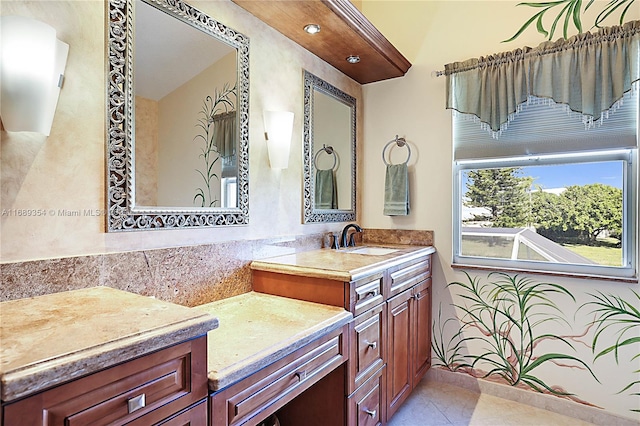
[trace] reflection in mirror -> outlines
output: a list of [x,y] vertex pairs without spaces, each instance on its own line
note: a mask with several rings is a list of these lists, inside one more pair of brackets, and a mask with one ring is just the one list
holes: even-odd
[[356,196],[355,186],[356,148],[356,102],[354,98],[305,70],[304,77],[304,114],[304,223],[335,222],[354,221]]
[[[244,224],[248,222],[248,39],[180,0],[109,0],[109,112],[108,185],[109,231]],[[133,26],[127,26],[128,12],[132,15]],[[134,54],[126,57],[122,45]]]
[[236,150],[236,51],[230,46],[193,27],[189,26],[140,0],[135,1],[135,44],[134,48],[136,181],[135,204],[139,206],[224,207],[236,207],[235,190],[223,198],[223,192],[237,177],[235,156]]

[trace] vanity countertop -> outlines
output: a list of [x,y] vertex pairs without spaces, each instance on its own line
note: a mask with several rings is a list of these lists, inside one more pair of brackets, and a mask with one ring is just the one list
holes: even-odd
[[204,334],[218,326],[218,320],[206,312],[106,287],[93,287],[0,303],[0,395],[3,402],[11,401],[163,348]]
[[365,244],[366,247],[379,247],[396,249],[394,252],[380,255],[358,254],[352,252],[363,247],[351,247],[339,250],[331,249],[323,249],[300,252],[293,254],[255,260],[251,264],[251,268],[255,270],[342,281],[348,282],[379,271],[400,263],[435,252],[435,248],[431,246],[401,245],[393,244]]
[[352,314],[342,308],[252,292],[219,301],[195,307],[219,318],[220,324],[218,329],[208,334],[208,369],[209,387],[212,391],[216,391],[247,377],[266,366],[286,356],[310,342],[347,324],[352,318]]

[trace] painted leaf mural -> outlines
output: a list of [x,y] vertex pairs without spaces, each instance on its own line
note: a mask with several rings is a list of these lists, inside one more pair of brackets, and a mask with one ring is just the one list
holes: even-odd
[[[573,294],[563,286],[499,272],[493,272],[483,278],[465,273],[466,280],[447,284],[456,298],[451,306],[457,308],[457,315],[443,316],[441,304],[432,324],[433,365],[455,372],[551,395],[598,408],[603,408],[549,381],[548,377],[560,378],[563,374],[552,374],[555,369],[579,369],[597,384],[608,387],[611,397],[622,398],[622,406],[631,403],[628,412],[640,413],[640,293],[630,288],[630,294],[582,293],[588,299],[579,305]],[[610,359],[609,365],[598,366],[606,359]],[[574,344],[581,344],[581,357]],[[584,357],[586,347],[593,355]],[[598,378],[594,372],[597,366],[600,372]],[[576,326],[580,330],[576,333],[570,330]]]
[[196,173],[200,176],[203,182],[203,186],[196,189],[196,193],[193,199],[194,204],[203,207],[216,207],[219,201],[216,197],[212,190],[214,185],[218,185],[220,178],[214,171],[214,167],[220,160],[220,155],[214,135],[214,119],[217,115],[229,112],[235,110],[236,100],[236,86],[231,87],[226,83],[221,90],[215,89],[214,96],[206,96],[196,124],[200,132],[193,140],[201,144],[199,158],[201,158],[204,164],[202,169],[195,169]]
[[[621,362],[622,352],[628,349],[632,352],[628,361],[637,367],[633,372],[636,376],[622,389],[617,393],[628,393],[633,396],[640,397],[640,352],[639,348],[640,340],[640,294],[631,289],[633,295],[627,300],[619,296],[605,294],[601,292],[589,295],[595,299],[584,304],[579,308],[589,308],[591,314],[596,315],[593,323],[596,327],[592,343],[592,349],[595,356],[594,363],[601,358],[613,356],[617,365]],[[612,336],[614,344],[601,343],[607,335]],[[629,411],[640,412],[640,408],[633,407]]]
[[[571,341],[584,335],[560,335],[541,331],[550,329],[549,323],[569,324],[552,298],[565,297],[575,302],[573,295],[563,287],[555,283],[538,282],[516,275],[495,272],[490,274],[486,282],[466,274],[467,282],[452,282],[447,286],[456,288],[463,303],[453,304],[462,314],[458,320],[460,328],[449,340],[443,341],[448,320],[443,323],[440,314],[433,326],[436,363],[454,371],[464,372],[475,377],[486,378],[566,398],[585,404],[591,405],[557,385],[548,383],[537,375],[536,369],[544,365],[551,364],[560,368],[578,368],[588,372],[594,380],[599,381],[588,364],[574,355],[575,349]],[[550,340],[560,345],[565,351],[545,352],[540,349],[540,343]],[[469,343],[479,345],[482,349],[477,353],[462,355],[462,345]]]
[[[458,326],[459,322],[457,318],[449,317],[442,323],[442,307],[440,304],[438,315],[437,324],[435,320],[432,325],[432,334],[433,338],[432,347],[435,357],[432,362],[434,366],[441,366],[451,371],[470,369],[471,365],[467,363],[466,358],[463,352],[465,339],[463,336],[464,329]],[[445,329],[453,327],[453,332],[450,338],[446,340],[447,330]]]
[[[532,17],[527,20],[512,37],[503,42],[509,42],[514,40],[520,36],[529,26],[535,25],[537,32],[541,34],[548,40],[552,40],[556,31],[562,29],[562,34],[564,39],[568,38],[569,30],[573,25],[578,33],[583,33],[582,15],[586,12],[594,5],[595,0],[591,0],[587,2],[582,0],[557,0],[555,1],[529,2],[520,3],[516,6],[526,6],[538,10]],[[604,7],[596,17],[591,28],[600,28],[604,21],[611,16],[616,16],[619,12],[619,23],[621,26],[627,13],[636,0],[610,0]],[[552,19],[551,25],[545,25],[544,18],[551,15]],[[556,13],[555,18],[552,13]]]

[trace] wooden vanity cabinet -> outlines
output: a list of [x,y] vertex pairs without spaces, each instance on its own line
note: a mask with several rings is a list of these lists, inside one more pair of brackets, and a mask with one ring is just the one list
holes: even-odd
[[[306,397],[305,403],[317,409],[321,407],[325,412],[320,420],[322,425],[332,425],[341,424],[346,414],[340,408],[340,402],[344,401],[344,375],[330,375],[333,371],[341,367],[348,358],[349,349],[348,332],[348,324],[306,345],[246,378],[226,388],[211,394],[209,402],[210,416],[210,426],[255,425],[295,399],[304,392]],[[299,405],[294,407],[285,415],[290,425],[309,425],[313,424],[310,419],[308,410],[301,409]],[[310,388],[328,375],[329,377],[324,386],[332,387],[329,392],[317,391]],[[334,389],[337,382],[339,389]]]
[[[258,270],[253,270],[253,287],[254,291],[342,307],[354,314],[349,333],[351,352],[348,367],[349,373],[347,382],[348,408],[347,421],[349,426],[385,424],[409,395],[430,367],[431,339],[431,254],[426,254],[353,281],[345,282],[326,278],[302,276]],[[380,399],[380,408],[374,411],[370,408],[372,399]]]
[[206,335],[161,350],[106,369],[44,391],[17,401],[3,405],[3,426],[24,425],[65,425],[146,425],[154,424],[173,425],[189,424],[205,426],[207,422],[206,401],[208,390],[207,367],[207,345]]

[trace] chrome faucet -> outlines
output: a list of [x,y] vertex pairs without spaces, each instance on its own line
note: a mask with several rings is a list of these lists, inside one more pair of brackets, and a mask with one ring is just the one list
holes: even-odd
[[[358,225],[354,223],[345,226],[342,232],[341,241],[341,247],[345,248],[349,246],[355,246],[355,242],[353,236],[354,233],[357,232],[362,232],[362,228]],[[347,243],[348,234],[348,230],[351,228],[354,228],[356,232],[352,233],[351,232],[351,237]]]

